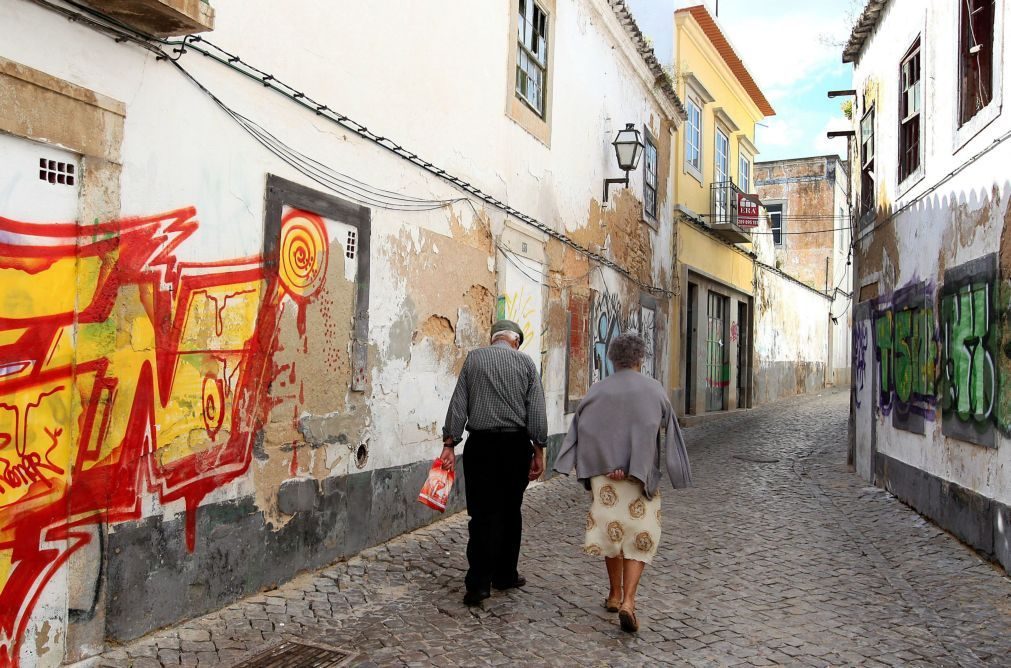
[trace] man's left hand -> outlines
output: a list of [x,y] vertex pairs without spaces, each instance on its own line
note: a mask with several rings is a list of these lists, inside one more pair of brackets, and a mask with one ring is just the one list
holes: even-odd
[[530,466],[528,478],[529,481],[534,481],[540,478],[544,471],[544,448],[534,445],[534,454]]

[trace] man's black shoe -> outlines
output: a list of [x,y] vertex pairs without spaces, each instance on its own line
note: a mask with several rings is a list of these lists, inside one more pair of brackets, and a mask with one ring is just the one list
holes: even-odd
[[478,605],[480,603],[491,596],[490,591],[486,589],[483,590],[467,590],[463,599],[463,604],[470,606]]
[[526,585],[527,581],[525,577],[519,574],[511,583],[503,584],[497,583],[493,583],[494,588],[500,591],[502,591],[514,588],[520,588]]

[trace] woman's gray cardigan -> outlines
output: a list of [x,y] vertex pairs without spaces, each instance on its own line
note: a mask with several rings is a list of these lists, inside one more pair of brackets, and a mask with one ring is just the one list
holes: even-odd
[[555,463],[554,470],[567,475],[574,469],[579,480],[587,484],[590,478],[620,469],[643,483],[645,495],[651,499],[660,484],[662,458],[672,484],[676,489],[691,486],[691,472],[683,436],[669,399],[660,383],[632,369],[623,369],[593,384],[578,406]]

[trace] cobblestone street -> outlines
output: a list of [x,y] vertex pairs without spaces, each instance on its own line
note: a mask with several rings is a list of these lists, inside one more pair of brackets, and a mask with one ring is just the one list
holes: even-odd
[[[627,636],[600,604],[607,590],[603,562],[579,553],[588,498],[572,478],[558,478],[527,491],[524,542],[520,568],[530,581],[524,590],[495,594],[479,608],[469,609],[461,604],[467,515],[457,515],[284,586],[106,653],[90,666],[232,665],[289,635],[354,651],[358,665],[917,665],[1009,665],[1011,653],[1011,581],[998,570],[883,491],[869,486],[845,468],[848,394],[837,392],[779,403],[712,421],[687,431],[696,487],[683,492],[663,491],[663,543],[640,588],[638,611],[642,632]],[[413,503],[414,490],[405,490],[405,503]]]

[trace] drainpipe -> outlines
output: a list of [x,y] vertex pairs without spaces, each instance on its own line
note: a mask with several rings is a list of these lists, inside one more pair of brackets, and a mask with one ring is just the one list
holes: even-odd
[[825,293],[830,299],[828,308],[827,347],[827,358],[824,370],[823,388],[828,386],[829,371],[833,364],[833,333],[832,310],[834,302],[834,294],[829,296],[830,270],[830,256],[826,256],[825,261]]

